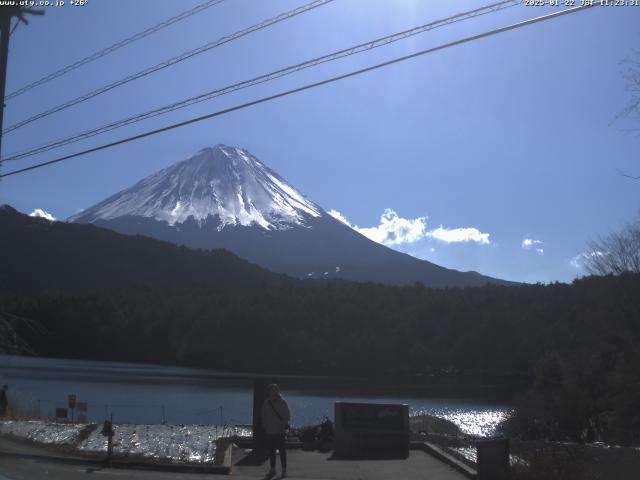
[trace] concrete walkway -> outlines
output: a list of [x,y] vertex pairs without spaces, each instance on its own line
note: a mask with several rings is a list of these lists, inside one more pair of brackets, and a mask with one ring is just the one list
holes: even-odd
[[[409,458],[405,460],[330,460],[330,454],[293,450],[288,453],[288,478],[295,479],[332,480],[390,480],[395,479],[412,480],[416,479],[443,480],[469,480],[465,476],[455,470],[451,467],[428,454],[421,451],[411,451]],[[268,468],[268,460],[264,464],[257,466],[234,466],[232,476],[237,479],[257,479],[264,478]],[[277,468],[279,474],[279,463]]]
[[[412,451],[408,459],[404,460],[330,460],[330,454],[293,450],[288,452],[289,456],[288,478],[295,479],[332,480],[391,480],[395,479],[412,480],[416,479],[443,480],[466,480],[465,476],[429,454],[419,451]],[[115,468],[104,469],[93,463],[67,456],[53,457],[51,450],[13,442],[0,437],[0,480],[35,480],[40,479],[63,480],[71,480],[93,478],[116,478],[140,480],[167,480],[171,479],[192,480],[218,478],[222,480],[225,476],[208,474]],[[240,449],[234,456],[234,466],[230,477],[240,480],[251,479],[264,479],[268,468],[268,460],[258,464],[246,465],[244,452]],[[281,478],[278,474],[275,479]]]

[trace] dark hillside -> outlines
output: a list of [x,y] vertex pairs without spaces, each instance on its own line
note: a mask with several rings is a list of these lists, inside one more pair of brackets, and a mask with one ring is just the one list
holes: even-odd
[[29,291],[105,288],[118,288],[135,285],[184,286],[195,284],[204,284],[212,286],[255,286],[293,282],[287,276],[273,273],[250,263],[225,250],[199,251],[141,236],[130,236],[89,225],[53,222],[40,218],[32,218],[5,205],[0,207],[0,290]]

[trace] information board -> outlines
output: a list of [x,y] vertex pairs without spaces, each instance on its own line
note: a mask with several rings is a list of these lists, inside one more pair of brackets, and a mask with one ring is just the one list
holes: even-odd
[[409,431],[408,404],[379,404],[335,402],[335,427],[334,456],[339,457],[358,457],[407,458],[409,451]]
[[403,405],[383,405],[369,404],[343,403],[341,411],[342,415],[341,424],[346,428],[375,429],[394,430],[403,431],[405,428],[405,422],[404,418],[406,410]]

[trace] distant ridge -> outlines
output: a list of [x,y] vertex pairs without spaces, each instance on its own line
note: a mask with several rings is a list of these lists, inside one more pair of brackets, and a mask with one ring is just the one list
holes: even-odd
[[136,285],[145,285],[179,287],[195,285],[230,287],[251,287],[288,284],[296,281],[283,275],[273,273],[250,263],[225,250],[203,251],[193,250],[146,237],[125,235],[90,225],[72,224],[31,217],[21,213],[7,205],[1,205],[0,213],[0,290],[25,291],[106,288],[118,288]]

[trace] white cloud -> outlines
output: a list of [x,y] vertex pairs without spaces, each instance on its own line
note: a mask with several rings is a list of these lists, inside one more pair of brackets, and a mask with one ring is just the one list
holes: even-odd
[[380,218],[380,224],[375,227],[364,228],[354,227],[357,231],[373,241],[387,245],[397,245],[407,243],[413,243],[425,237],[426,223],[426,217],[419,217],[414,219],[410,219],[399,217],[395,211],[389,208],[385,209]]
[[581,253],[568,260],[571,266],[577,269],[581,269],[585,267],[585,263],[591,258],[598,256],[604,256],[608,254],[606,252],[598,251],[589,252]]
[[447,243],[474,242],[482,244],[490,244],[489,234],[480,232],[476,227],[448,229],[441,226],[435,229],[427,231],[427,216],[412,219],[400,217],[393,209],[386,208],[381,216],[379,225],[372,227],[359,227],[350,223],[345,216],[336,210],[330,210],[328,213],[335,218],[373,241],[386,245],[397,245],[416,242],[423,239],[432,238]]
[[529,250],[536,245],[542,245],[543,243],[542,241],[530,238],[524,238],[522,241],[521,247],[526,250]]
[[42,209],[37,208],[32,211],[29,215],[29,216],[34,217],[44,218],[50,221],[54,221],[56,220],[54,216],[48,212]]
[[484,244],[490,244],[489,233],[481,233],[478,229],[473,227],[465,228],[458,228],[450,229],[444,228],[442,225],[426,233],[426,236],[448,243],[473,242]]
[[544,242],[540,240],[531,238],[524,238],[521,244],[521,248],[525,250],[531,250],[535,251],[539,255],[544,255],[544,247],[543,249]]
[[569,261],[570,265],[575,268],[578,269],[582,268],[584,259],[583,254],[579,254],[569,259]]

